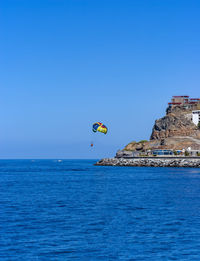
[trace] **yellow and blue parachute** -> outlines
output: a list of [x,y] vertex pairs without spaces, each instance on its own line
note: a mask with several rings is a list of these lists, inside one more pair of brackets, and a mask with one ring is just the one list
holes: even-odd
[[98,132],[96,131],[101,132],[105,134],[106,134],[108,130],[106,126],[102,123],[101,122],[97,122],[93,124],[93,132]]

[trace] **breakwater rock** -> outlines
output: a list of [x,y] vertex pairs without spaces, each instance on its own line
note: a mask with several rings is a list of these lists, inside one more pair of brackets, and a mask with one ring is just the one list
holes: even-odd
[[154,158],[149,157],[144,158],[140,157],[141,158],[124,159],[126,158],[106,158],[102,159],[95,164],[95,165],[100,166],[131,166],[136,167],[134,166],[141,167],[183,167],[200,168],[200,158],[188,158],[184,157],[163,158]]

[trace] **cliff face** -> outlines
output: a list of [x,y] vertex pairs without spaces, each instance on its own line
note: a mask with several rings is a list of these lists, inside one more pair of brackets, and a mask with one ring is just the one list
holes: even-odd
[[161,139],[176,136],[190,136],[195,134],[197,128],[196,127],[192,122],[191,120],[187,118],[183,115],[179,115],[179,116],[172,114],[170,114],[156,121],[153,127],[152,133],[150,139],[150,140]]
[[151,140],[160,139],[164,139],[169,137],[180,136],[194,136],[197,131],[197,127],[192,121],[192,112],[178,106],[176,106],[176,107],[172,109],[168,107],[166,111],[166,115],[162,118],[155,121],[150,139]]
[[[192,121],[192,111],[184,108],[180,106],[173,107],[175,108],[168,107],[166,111],[166,115],[163,117],[155,121],[150,139],[150,141],[146,142],[138,142],[140,143],[133,142],[129,143],[123,150],[140,151],[144,151],[150,149],[181,149],[190,147],[193,149],[200,149],[200,131],[197,127]],[[200,108],[193,108],[194,110]]]

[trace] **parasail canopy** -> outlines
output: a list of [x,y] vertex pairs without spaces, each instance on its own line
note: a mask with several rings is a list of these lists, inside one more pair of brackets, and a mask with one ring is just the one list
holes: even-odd
[[96,131],[101,132],[105,134],[106,134],[108,130],[106,126],[102,123],[101,122],[97,122],[93,124],[93,132],[98,132]]

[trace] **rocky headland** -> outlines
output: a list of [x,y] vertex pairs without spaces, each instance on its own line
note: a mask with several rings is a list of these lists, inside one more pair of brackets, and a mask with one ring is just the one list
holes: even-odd
[[200,131],[199,127],[195,125],[192,121],[192,111],[196,109],[200,108],[200,105],[195,105],[197,106],[193,106],[193,109],[186,109],[181,106],[176,106],[173,108],[168,107],[166,111],[166,115],[163,117],[155,121],[149,141],[134,142],[130,142],[129,144],[125,146],[124,151],[144,151],[150,149],[164,149],[179,150],[186,149],[189,147],[194,150],[200,150]]
[[[126,145],[123,149],[118,151],[115,158],[108,159],[104,159],[98,162],[97,165],[133,166],[158,166],[162,167],[166,166],[181,167],[200,167],[200,157],[193,158],[196,156],[200,156],[200,123],[195,124],[193,117],[194,111],[200,111],[200,99],[195,99],[198,101],[193,102],[194,98],[189,101],[189,98],[178,98],[182,102],[173,102],[167,107],[165,116],[156,120],[153,126],[151,135],[150,136],[150,140],[144,140],[137,142],[133,141]],[[175,157],[171,158],[161,157],[160,159],[151,157],[154,150],[172,150]],[[192,158],[187,157],[183,158],[185,156],[190,156],[183,154],[178,156],[175,152],[180,151],[188,152],[187,150],[193,151],[195,154],[191,154]],[[173,96],[172,101],[176,101],[174,97],[189,97],[187,96]],[[200,112],[199,114],[199,120],[200,118]]]

